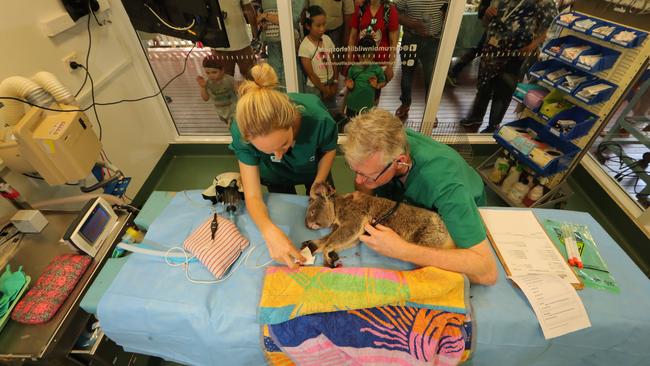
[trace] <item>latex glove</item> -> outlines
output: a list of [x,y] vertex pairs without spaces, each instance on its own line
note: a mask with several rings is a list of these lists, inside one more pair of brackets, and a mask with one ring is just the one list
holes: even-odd
[[304,263],[306,260],[299,252],[288,237],[276,226],[274,226],[263,235],[269,251],[270,257],[277,262],[286,264],[289,267],[293,269],[297,268],[300,264]]

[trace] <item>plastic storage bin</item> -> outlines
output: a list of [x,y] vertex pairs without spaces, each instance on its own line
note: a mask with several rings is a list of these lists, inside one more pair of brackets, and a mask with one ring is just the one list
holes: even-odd
[[[560,112],[550,119],[548,124],[549,132],[564,140],[572,140],[587,134],[598,118],[595,114],[589,112],[579,107],[576,106],[561,112]],[[570,131],[564,131],[558,126],[558,122],[563,120],[572,120],[576,122],[575,126]]]
[[[580,149],[569,141],[566,141],[548,131],[547,126],[543,125],[531,118],[524,119],[515,121],[500,127],[493,135],[496,141],[520,161],[541,176],[549,176],[557,173],[567,168],[574,156],[578,153]],[[516,148],[512,140],[508,141],[499,134],[501,130],[506,127],[512,127],[519,131],[523,131],[532,130],[536,136],[534,140],[544,147],[532,151],[528,153],[524,153]],[[540,161],[539,157],[534,157],[541,152],[555,153],[547,159],[540,159],[547,161],[542,167],[534,161]]]
[[[593,26],[588,32],[589,35],[595,38],[597,38],[603,40],[609,40],[613,34],[617,32],[617,26],[613,24],[604,21],[600,21],[597,25]],[[598,30],[602,27],[613,28],[613,30],[608,34],[604,34]]]
[[562,37],[550,40],[543,49],[543,52],[551,56],[559,58],[562,52],[565,48],[582,44],[587,42],[577,37],[571,36]]
[[[583,83],[573,91],[571,95],[572,95],[577,99],[589,105],[597,104],[608,100],[614,92],[616,90],[617,86],[611,82],[600,79],[595,79],[594,81],[588,82]],[[583,90],[589,87],[594,86],[600,84],[605,84],[610,86],[610,88],[606,89],[591,97],[587,97],[582,94]]]
[[593,27],[597,27],[600,22],[599,20],[592,18],[588,16],[584,16],[584,17],[577,19],[570,24],[569,28],[582,33],[588,34]]
[[[557,82],[555,83],[555,87],[560,90],[570,94],[576,89],[580,87],[583,83],[589,82],[595,79],[594,77],[584,72],[575,69],[572,73],[563,77]],[[577,78],[584,78],[584,80],[576,82]],[[574,80],[573,82],[569,82],[570,78]]]
[[[637,47],[643,43],[647,36],[647,33],[638,30],[620,26],[612,33],[608,41],[617,44],[627,48],[633,48]],[[632,32],[637,36],[633,40],[629,41],[617,40],[617,35],[622,32]]]
[[[585,16],[579,13],[573,12],[571,12],[566,14],[562,14],[556,17],[555,22],[560,25],[566,27],[570,27],[574,22],[585,18]],[[570,21],[563,20],[563,18],[567,18],[571,17],[572,16],[576,17],[576,18]]]
[[515,91],[512,97],[515,100],[521,103],[523,103],[526,96],[528,92],[535,90],[547,91],[545,90],[547,89],[542,86],[536,84],[530,83],[518,83],[516,87]]
[[[593,45],[591,49],[583,52],[576,59],[574,63],[576,67],[590,72],[597,72],[609,69],[614,65],[620,56],[620,52],[604,47]],[[592,65],[585,63],[580,58],[586,56],[590,56],[592,55],[602,55],[599,61]]]

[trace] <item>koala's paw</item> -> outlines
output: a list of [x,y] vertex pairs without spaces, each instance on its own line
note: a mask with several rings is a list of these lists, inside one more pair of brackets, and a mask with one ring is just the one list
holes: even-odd
[[338,254],[336,252],[332,251],[330,252],[325,254],[324,257],[324,265],[327,267],[334,268],[338,268],[337,263],[340,259]]
[[318,246],[315,242],[311,240],[306,240],[308,241],[304,241],[301,246],[301,250],[307,247],[309,248],[312,255],[318,250]]

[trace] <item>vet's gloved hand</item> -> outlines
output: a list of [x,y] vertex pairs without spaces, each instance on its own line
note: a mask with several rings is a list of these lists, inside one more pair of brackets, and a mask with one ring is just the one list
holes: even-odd
[[304,258],[286,235],[276,226],[264,233],[264,238],[266,242],[271,258],[277,262],[286,264],[290,268],[294,269],[306,261],[306,258]]
[[365,229],[367,233],[360,236],[358,239],[377,252],[385,256],[400,259],[404,258],[405,253],[408,248],[409,244],[405,241],[394,231],[390,228],[379,224],[374,227],[370,224],[366,224]]

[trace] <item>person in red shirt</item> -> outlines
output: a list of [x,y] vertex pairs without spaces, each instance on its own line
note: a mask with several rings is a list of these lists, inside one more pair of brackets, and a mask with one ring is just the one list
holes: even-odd
[[352,55],[359,54],[353,50],[358,41],[369,33],[373,38],[378,48],[375,54],[375,61],[385,68],[386,81],[389,82],[394,76],[393,69],[396,57],[396,49],[399,36],[399,22],[397,9],[386,0],[364,0],[361,4],[355,7],[355,11],[350,22],[351,29],[348,44],[348,62],[353,62],[358,59]]

